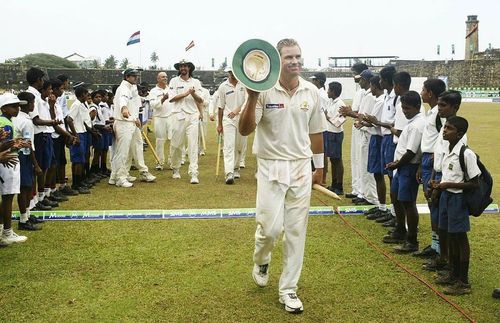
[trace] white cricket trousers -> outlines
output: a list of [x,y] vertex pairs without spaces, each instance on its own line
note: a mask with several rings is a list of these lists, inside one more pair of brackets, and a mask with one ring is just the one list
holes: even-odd
[[239,160],[240,165],[245,165],[246,163],[246,158],[247,146],[248,136],[243,136],[242,139],[241,149],[240,162]]
[[351,180],[352,184],[352,194],[358,195],[362,195],[361,186],[361,182],[359,164],[360,155],[359,157],[360,149],[359,151],[360,137],[361,136],[360,131],[353,126],[352,128],[351,145],[351,172],[352,176]]
[[232,173],[235,169],[239,169],[240,155],[241,157],[242,142],[244,137],[239,133],[239,116],[232,119],[226,116],[224,116],[222,121],[224,138],[223,145],[224,162],[224,166],[225,174]]
[[199,122],[199,127],[200,127],[198,139],[199,152],[202,152],[203,150],[203,144],[202,133],[203,133],[205,140],[205,145],[206,143],[207,138],[208,120],[208,113],[205,111],[204,110],[203,116],[203,120]]
[[272,250],[280,235],[284,230],[283,241],[283,268],[279,283],[279,295],[282,296],[288,293],[296,292],[302,268],[311,193],[311,159],[303,159],[290,161],[282,160],[267,160],[258,158],[256,213],[257,228],[255,234],[255,248],[253,259],[256,265],[270,264]]
[[144,164],[143,146],[143,142],[140,128],[137,127],[134,122],[116,120],[114,123],[115,143],[113,153],[113,158],[111,162],[111,166],[112,172],[110,178],[120,181],[126,180],[132,161],[133,157],[140,172],[148,171],[148,167]]
[[[189,156],[189,165],[188,174],[192,176],[198,176],[198,143],[199,121],[199,113],[185,114],[185,118],[181,117],[179,112],[172,116],[173,120],[172,124],[171,155],[173,169],[179,169],[181,166],[182,150],[185,144],[186,137],[187,139],[187,152]],[[180,121],[179,118],[183,118]]]
[[369,202],[375,205],[379,205],[378,196],[376,186],[376,182],[373,174],[368,172],[368,161],[369,145],[371,134],[365,131],[361,131],[359,147],[360,151],[359,167],[361,182],[361,187],[362,197],[366,199]]
[[168,117],[154,117],[154,128],[156,140],[155,147],[156,154],[158,155],[160,165],[164,165],[165,161],[165,157],[164,148],[166,140],[171,140],[172,133],[171,116]]

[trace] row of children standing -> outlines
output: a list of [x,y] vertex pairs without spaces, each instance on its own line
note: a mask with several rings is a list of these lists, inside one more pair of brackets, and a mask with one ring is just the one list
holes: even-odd
[[[476,156],[469,148],[464,151],[465,167],[460,166],[459,153],[467,143],[466,133],[468,126],[466,119],[456,116],[461,103],[461,94],[456,91],[446,91],[446,84],[440,79],[429,79],[424,82],[421,94],[410,90],[411,76],[406,72],[397,72],[393,66],[384,67],[377,76],[362,63],[352,67],[361,88],[356,94],[352,106],[339,108],[340,114],[354,118],[351,151],[353,193],[345,195],[358,205],[376,205],[365,212],[366,217],[392,229],[383,238],[383,243],[398,244],[393,250],[398,253],[413,253],[416,257],[431,258],[422,267],[427,270],[438,271],[435,280],[437,284],[447,285],[443,292],[453,295],[470,294],[470,286],[468,278],[470,251],[467,234],[470,230],[469,213],[463,202],[463,190],[478,188],[478,177],[481,173],[478,167]],[[432,244],[419,252],[418,232],[419,216],[416,205],[419,183],[423,184],[423,190],[431,212]],[[387,208],[384,174],[389,177],[392,211]],[[423,107],[422,101],[432,107],[427,113]]]
[[[105,102],[111,98],[106,91],[94,91],[90,97],[84,86],[75,88],[78,99],[69,110],[64,92],[68,84],[68,78],[62,75],[50,80],[44,80],[45,72],[36,68],[30,68],[26,75],[29,86],[26,92],[21,92],[16,98],[13,94],[7,93],[1,96],[2,108],[1,126],[3,133],[9,134],[4,140],[5,145],[11,143],[10,152],[17,156],[12,164],[1,164],[2,212],[1,245],[8,245],[15,242],[24,242],[28,238],[16,234],[11,228],[12,204],[13,196],[17,193],[20,215],[18,230],[40,230],[43,221],[31,215],[30,210],[49,210],[68,200],[68,196],[90,193],[89,189],[109,172],[106,166],[106,153],[111,142],[110,112],[111,108]],[[72,186],[66,185],[66,146],[69,147],[72,166]],[[94,137],[94,160],[90,163],[90,142]]]

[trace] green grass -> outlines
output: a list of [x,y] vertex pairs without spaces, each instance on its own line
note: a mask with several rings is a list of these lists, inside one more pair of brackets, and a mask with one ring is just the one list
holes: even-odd
[[[277,301],[277,288],[281,265],[281,244],[276,247],[273,257],[270,285],[266,288],[256,288],[250,276],[255,219],[241,219],[62,222],[45,223],[42,232],[28,232],[28,243],[0,249],[0,322],[144,321],[207,321],[228,322],[259,321],[280,322],[375,321],[450,322],[463,321],[461,316],[426,287],[387,260],[361,239],[336,216],[310,217],[303,272],[299,284],[299,294],[305,304],[305,312],[299,316],[287,315]],[[73,198],[62,206],[66,210],[135,209],[225,208],[255,206],[255,164],[250,153],[241,180],[232,186],[224,185],[222,177],[215,181],[215,135],[208,138],[208,155],[200,159],[200,185],[190,185],[185,170],[181,181],[171,180],[169,172],[152,172],[159,177],[156,184],[139,183],[132,189],[120,189],[101,183],[93,189],[91,195]],[[472,219],[471,246],[472,250],[470,275],[473,288],[472,295],[451,298],[478,322],[498,322],[500,318],[500,304],[491,297],[492,288],[500,286],[500,249],[497,245],[500,234],[499,215],[495,214]],[[500,134],[494,130],[498,104],[465,104],[460,113],[470,121],[469,144],[481,157],[495,178],[499,178],[500,167],[496,161],[496,144],[500,139]],[[389,247],[379,242],[385,230],[359,216],[348,216],[348,220],[370,239],[387,251]],[[432,275],[420,269],[420,261],[408,256],[393,255],[395,258],[427,280],[432,281]],[[430,241],[428,215],[421,216],[420,237],[422,247]],[[344,156],[348,157],[350,131],[346,131]],[[311,204],[322,205],[315,192]],[[346,190],[351,186],[348,169],[345,182]],[[148,165],[153,165],[151,153],[147,152]],[[494,200],[499,201],[499,193],[494,189]]]

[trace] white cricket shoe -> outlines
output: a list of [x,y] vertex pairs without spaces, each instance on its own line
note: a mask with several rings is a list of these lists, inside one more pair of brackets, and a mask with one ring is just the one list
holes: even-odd
[[172,178],[175,179],[180,179],[181,177],[179,169],[173,169],[173,173]]
[[240,179],[241,176],[240,175],[239,169],[235,169],[234,172],[234,178],[236,179]]
[[111,178],[108,180],[108,184],[111,185],[116,185],[116,180],[114,178]]
[[225,178],[225,183],[229,185],[233,184],[234,182],[234,177],[233,173],[228,173]]
[[145,171],[143,172],[141,172],[140,177],[141,177],[141,181],[150,182],[152,182],[156,180],[156,177],[149,173],[150,172]]
[[303,311],[303,305],[301,301],[296,294],[297,293],[289,293],[279,297],[279,302],[284,305],[286,311],[292,313],[302,313]]
[[269,278],[269,274],[268,270],[269,264],[261,265],[254,264],[252,275],[254,281],[258,286],[263,287],[267,286]]
[[133,186],[133,183],[132,183],[125,179],[126,180],[120,180],[116,182],[116,186],[119,187],[125,188],[129,188]]
[[14,243],[20,243],[24,242],[28,239],[26,236],[22,236],[17,234],[11,229],[9,230],[4,230],[2,235],[1,240],[7,245]]
[[240,168],[245,168],[245,163],[244,162],[240,162],[239,164]]
[[160,171],[164,169],[164,166],[161,164],[157,164],[155,168],[156,170]]
[[190,183],[193,184],[199,184],[199,180],[197,176],[198,175],[192,175],[191,178]]
[[132,183],[136,181],[137,179],[136,177],[129,175],[128,175],[126,179],[128,182]]

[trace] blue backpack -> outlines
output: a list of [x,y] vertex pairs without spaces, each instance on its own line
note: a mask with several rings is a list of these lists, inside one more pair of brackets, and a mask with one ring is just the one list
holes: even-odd
[[[464,201],[465,207],[468,208],[470,215],[476,216],[480,216],[483,212],[493,201],[491,197],[493,183],[493,179],[490,173],[481,161],[478,155],[476,153],[478,167],[481,172],[478,179],[479,181],[479,187],[475,189],[463,190]],[[464,156],[465,150],[470,148],[464,144],[460,150],[459,159],[461,167],[464,173],[464,181],[470,181],[466,169]]]

